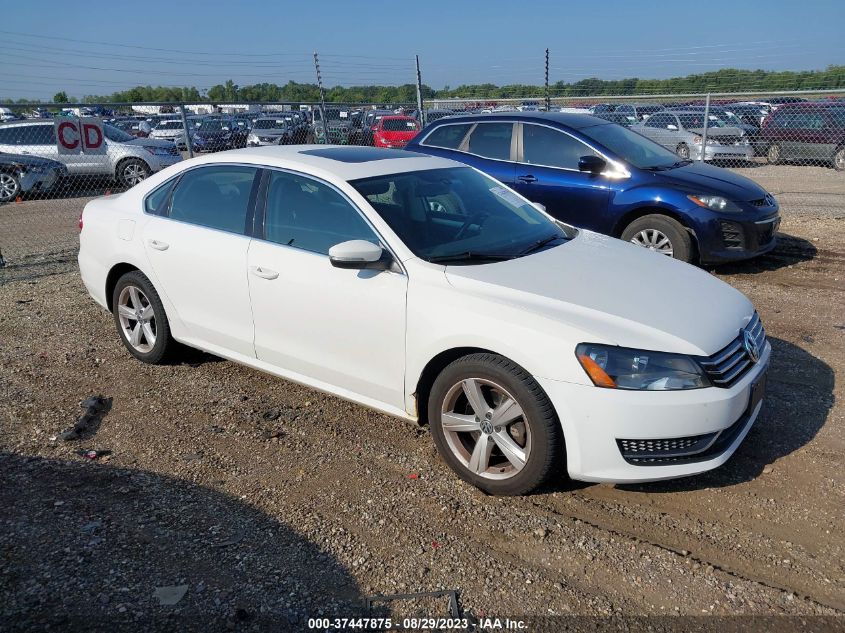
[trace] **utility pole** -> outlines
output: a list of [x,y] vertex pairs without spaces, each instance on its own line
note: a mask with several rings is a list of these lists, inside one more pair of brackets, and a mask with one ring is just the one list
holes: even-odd
[[419,55],[415,55],[416,71],[416,86],[417,104],[420,115],[420,122],[422,127],[425,127],[426,123],[425,117],[425,113],[423,109],[421,75],[419,61]]
[[549,80],[549,50],[547,47],[545,50],[545,108],[548,113],[550,110],[550,103]]
[[[320,98],[320,111],[324,137],[324,144],[329,144],[329,136],[328,123],[326,119],[325,98],[317,52],[315,51],[313,55]],[[316,135],[316,125],[315,127],[315,137]]]
[[703,164],[705,160],[706,150],[708,138],[708,128],[710,108],[710,102],[711,96],[709,91],[706,96],[704,116],[703,134],[701,140],[701,153],[700,160]]

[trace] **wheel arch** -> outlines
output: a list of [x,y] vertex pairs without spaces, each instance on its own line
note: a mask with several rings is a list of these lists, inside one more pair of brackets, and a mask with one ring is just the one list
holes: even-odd
[[698,238],[688,219],[685,216],[674,209],[664,207],[652,206],[643,206],[631,210],[625,213],[617,222],[611,235],[617,238],[621,238],[623,232],[631,223],[642,217],[649,215],[663,215],[677,221],[690,234],[696,257],[699,253],[698,242]]
[[106,278],[105,287],[105,297],[108,309],[111,313],[113,309],[113,296],[114,290],[119,279],[125,274],[132,271],[138,271],[144,273],[136,266],[126,262],[122,262],[113,266],[109,271]]
[[151,176],[154,172],[149,162],[145,160],[142,156],[132,154],[121,157],[115,164],[114,177],[116,180],[121,181],[120,171],[122,167],[126,162],[135,160],[145,164]]

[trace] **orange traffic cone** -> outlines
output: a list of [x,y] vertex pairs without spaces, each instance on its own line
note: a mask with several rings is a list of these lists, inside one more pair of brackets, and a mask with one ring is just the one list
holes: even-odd
[[15,200],[16,204],[18,204],[22,203],[22,198],[21,196],[17,196]]

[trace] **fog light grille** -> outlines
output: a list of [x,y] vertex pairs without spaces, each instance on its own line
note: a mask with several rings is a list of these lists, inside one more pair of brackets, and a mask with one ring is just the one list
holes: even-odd
[[726,249],[743,249],[745,244],[743,228],[738,223],[727,221],[720,221],[723,242]]

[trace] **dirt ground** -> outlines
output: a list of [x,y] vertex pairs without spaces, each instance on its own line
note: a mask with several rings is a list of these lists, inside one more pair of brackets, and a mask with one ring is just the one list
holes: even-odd
[[[774,349],[768,392],[761,418],[728,464],[706,475],[658,484],[623,486],[578,484],[561,477],[549,489],[525,498],[490,498],[458,480],[437,457],[428,430],[204,354],[189,354],[179,363],[154,368],[134,361],[119,343],[111,317],[92,303],[75,271],[9,278],[0,287],[0,621],[11,630],[75,630],[108,623],[109,630],[189,630],[307,630],[308,617],[365,615],[366,596],[456,589],[461,614],[475,616],[743,615],[800,616],[824,630],[842,629],[845,612],[845,476],[842,459],[845,439],[845,218],[842,214],[784,213],[779,249],[761,259],[713,271],[756,303]],[[80,400],[101,393],[110,403],[89,433],[77,441],[52,440],[81,414]],[[408,603],[381,603],[370,613],[381,616],[450,615],[443,597]],[[164,586],[181,596],[174,605],[161,605],[155,595]],[[94,461],[77,455],[78,448],[111,451]]]

